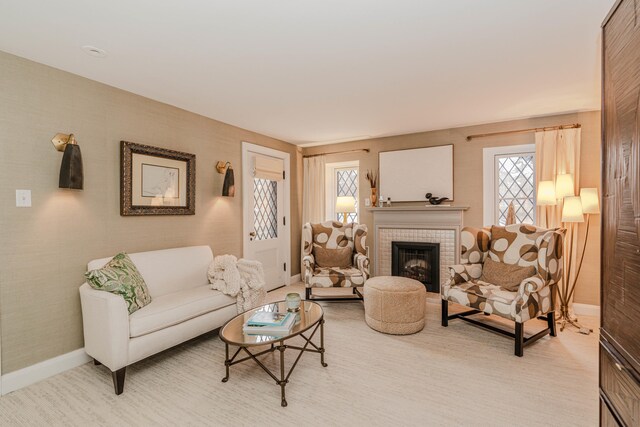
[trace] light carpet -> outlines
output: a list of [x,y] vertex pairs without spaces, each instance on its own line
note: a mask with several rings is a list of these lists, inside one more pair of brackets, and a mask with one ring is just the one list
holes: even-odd
[[[514,357],[511,340],[456,319],[447,328],[440,327],[440,304],[436,297],[427,300],[427,320],[425,329],[417,334],[405,336],[384,335],[369,328],[364,321],[364,311],[361,303],[322,303],[325,313],[326,368],[321,367],[318,355],[309,353],[303,355],[286,388],[288,407],[281,408],[279,386],[252,361],[231,367],[229,383],[221,383],[224,372],[224,346],[216,334],[209,334],[128,367],[124,393],[117,397],[113,392],[111,375],[105,367],[87,364],[0,398],[0,425],[131,425],[135,426],[194,425],[340,425],[523,426],[585,426],[598,424],[597,334],[585,336],[571,330],[560,333],[557,338],[546,337],[526,348],[523,358]],[[270,292],[269,300],[278,300],[292,290],[303,292],[302,286],[298,285]],[[263,355],[264,362],[273,369],[277,369],[277,354]],[[527,323],[527,332],[534,332],[545,324],[536,320]],[[598,319],[583,317],[582,321],[595,328]],[[286,351],[288,365],[294,360],[295,352]]]

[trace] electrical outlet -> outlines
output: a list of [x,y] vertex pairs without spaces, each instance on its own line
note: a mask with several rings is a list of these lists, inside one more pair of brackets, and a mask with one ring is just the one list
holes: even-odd
[[371,202],[370,198],[365,198],[365,205],[366,207],[370,207],[371,206]]
[[16,207],[31,207],[31,190],[16,190]]

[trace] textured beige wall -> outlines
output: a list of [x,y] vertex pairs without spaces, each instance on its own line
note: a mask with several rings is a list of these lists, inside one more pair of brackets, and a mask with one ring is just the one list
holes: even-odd
[[[300,205],[297,200],[300,154],[295,146],[213,120],[33,62],[0,52],[0,307],[2,366],[3,374],[82,347],[82,325],[78,292],[88,260],[112,255],[119,251],[133,252],[200,244],[210,245],[215,254],[229,253],[242,256],[242,193],[239,187],[235,198],[220,198],[223,176],[215,171],[214,164],[221,159],[233,163],[237,183],[241,183],[241,141],[248,141],[291,153],[292,274],[299,273]],[[124,217],[119,216],[119,140],[142,143],[196,154],[196,216]],[[56,132],[75,133],[82,150],[85,174],[84,192],[57,189],[61,154],[53,149],[50,140]],[[28,209],[15,207],[15,189],[32,189],[33,208]]]
[[[551,116],[442,130],[324,146],[308,147],[303,150],[303,155],[363,148],[370,148],[369,154],[362,152],[327,156],[327,162],[337,161],[360,160],[360,206],[364,206],[364,198],[369,196],[369,186],[363,174],[368,169],[378,169],[378,151],[422,147],[447,144],[454,144],[454,192],[455,204],[471,206],[465,214],[465,225],[474,226],[481,226],[483,222],[483,148],[488,147],[534,143],[534,133],[491,137],[466,141],[466,136],[471,134],[486,133],[508,130],[576,123],[582,124],[581,174],[580,183],[582,187],[600,187],[600,112],[589,112]],[[599,305],[600,249],[600,215],[593,217],[584,263],[575,296],[575,302]],[[373,222],[372,213],[365,208],[360,210],[361,222],[366,223],[372,230]],[[584,235],[584,226],[579,232]]]

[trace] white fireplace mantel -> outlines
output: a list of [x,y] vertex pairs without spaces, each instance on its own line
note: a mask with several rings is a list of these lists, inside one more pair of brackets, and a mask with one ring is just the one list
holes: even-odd
[[441,248],[440,253],[441,285],[448,276],[448,266],[459,262],[460,246],[460,231],[463,226],[463,213],[470,208],[466,206],[401,206],[374,208],[367,209],[373,214],[374,220],[374,275],[390,275],[391,244],[392,240],[439,243]]

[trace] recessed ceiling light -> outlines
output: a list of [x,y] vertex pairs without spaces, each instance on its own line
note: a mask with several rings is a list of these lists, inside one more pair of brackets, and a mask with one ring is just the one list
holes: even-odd
[[82,48],[88,55],[99,58],[104,58],[107,56],[107,52],[104,50],[93,46],[87,45],[83,46],[82,47]]

